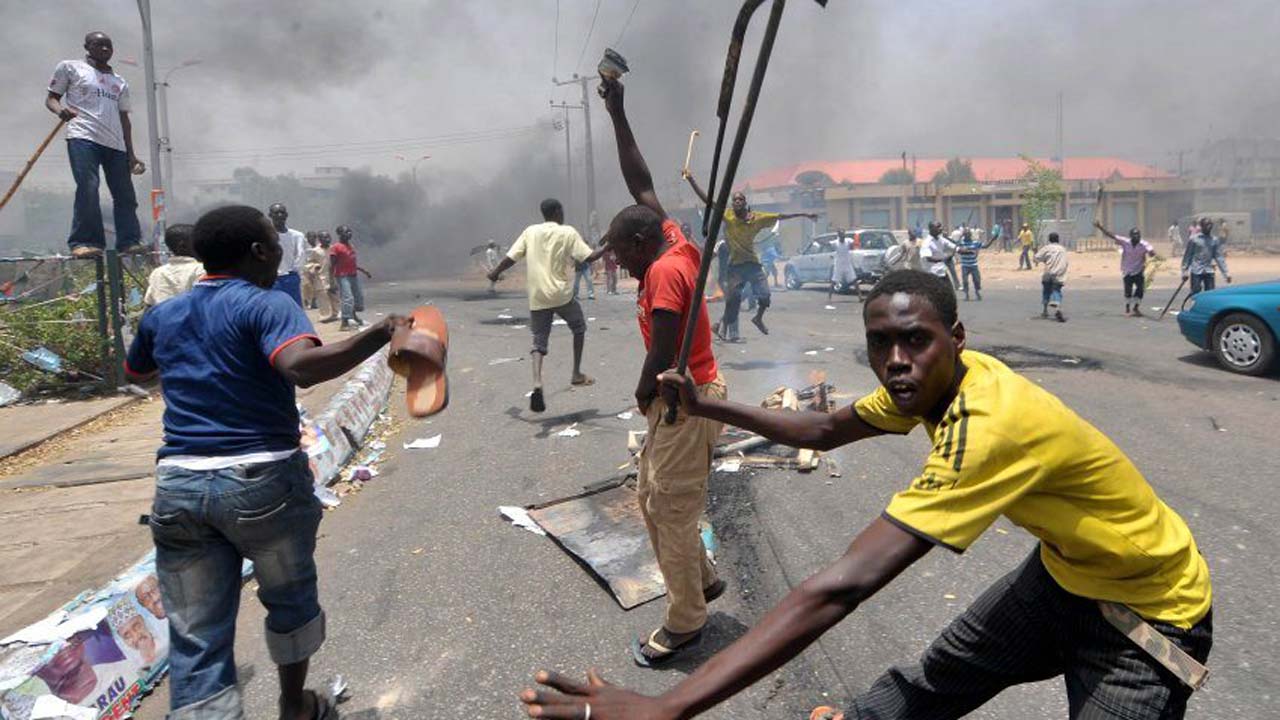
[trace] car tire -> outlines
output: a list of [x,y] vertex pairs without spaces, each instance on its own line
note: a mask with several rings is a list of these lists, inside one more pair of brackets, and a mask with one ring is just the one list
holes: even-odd
[[785,270],[785,285],[788,290],[797,290],[801,288],[803,284],[800,280],[797,271],[792,267],[788,266]]
[[1221,366],[1230,371],[1242,374],[1255,376],[1267,373],[1271,368],[1275,355],[1276,340],[1265,323],[1255,316],[1247,313],[1230,313],[1216,322],[1211,333],[1211,349]]

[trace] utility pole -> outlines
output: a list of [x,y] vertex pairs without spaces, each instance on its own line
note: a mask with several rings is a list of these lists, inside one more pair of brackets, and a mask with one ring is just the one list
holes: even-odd
[[174,178],[172,160],[173,149],[168,116],[168,106],[169,78],[178,70],[200,64],[202,60],[196,59],[190,59],[168,70],[162,81],[156,85],[159,91],[159,105],[161,136],[165,167],[163,176],[167,183],[164,188],[166,196],[174,192]]
[[552,102],[551,107],[564,110],[564,121],[566,169],[567,193],[565,203],[572,208],[574,191],[573,188],[573,179],[571,153],[571,127],[568,110],[573,109],[581,109],[581,106],[564,103],[556,103]]
[[150,140],[150,167],[152,182],[152,209],[153,227],[151,245],[153,249],[157,248],[165,229],[165,201],[161,163],[161,139],[158,130],[156,80],[153,46],[150,0],[137,0],[142,25],[144,48],[144,63],[147,93],[147,103]]
[[580,83],[582,96],[581,107],[584,113],[586,177],[586,189],[587,223],[585,229],[589,242],[593,243],[598,239],[594,237],[596,230],[593,226],[593,219],[597,219],[596,212],[596,200],[592,134],[588,85],[592,78],[580,76],[574,73],[573,79],[561,81],[553,77],[553,84],[560,86]]

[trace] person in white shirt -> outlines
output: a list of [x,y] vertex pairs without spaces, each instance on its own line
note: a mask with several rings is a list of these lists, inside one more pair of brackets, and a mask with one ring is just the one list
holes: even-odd
[[832,275],[828,295],[828,304],[831,300],[832,295],[837,288],[842,291],[846,290],[852,285],[856,285],[857,279],[856,270],[854,266],[852,251],[854,246],[854,238],[846,234],[845,230],[840,230],[834,244],[834,257]]
[[1048,242],[1035,253],[1034,262],[1038,265],[1043,263],[1045,267],[1042,276],[1042,311],[1041,318],[1049,318],[1049,310],[1053,309],[1055,319],[1059,322],[1067,322],[1061,310],[1064,283],[1068,268],[1068,255],[1066,249],[1061,245],[1058,233],[1049,233]]
[[171,256],[166,264],[155,268],[150,275],[143,300],[145,307],[150,308],[164,301],[189,291],[205,273],[202,263],[194,256],[192,239],[194,226],[190,224],[176,224],[166,228],[164,239]]
[[269,206],[268,215],[279,237],[282,254],[274,289],[284,292],[296,301],[300,306],[304,306],[301,291],[301,275],[307,258],[307,244],[305,235],[301,232],[287,227],[288,212],[286,206],[280,203]]
[[937,276],[951,279],[954,288],[958,281],[954,276],[954,271],[949,268],[948,261],[953,258],[957,250],[957,245],[947,237],[942,234],[942,226],[940,222],[935,221],[928,224],[929,236],[926,240],[921,255],[928,271]]
[[71,228],[68,244],[74,257],[93,257],[101,254],[107,243],[99,199],[100,169],[112,197],[117,250],[131,254],[144,250],[137,212],[137,200],[130,174],[145,173],[145,165],[135,156],[129,114],[131,104],[128,84],[123,77],[115,73],[109,63],[113,55],[113,43],[105,33],[93,32],[84,37],[85,60],[64,60],[57,65],[48,86],[45,107],[67,124],[66,138],[69,158],[76,189]]
[[[484,267],[487,274],[496,269],[501,259],[499,249],[497,243],[491,238],[486,245],[485,254]],[[496,294],[496,281],[491,280],[489,290],[491,294]]]

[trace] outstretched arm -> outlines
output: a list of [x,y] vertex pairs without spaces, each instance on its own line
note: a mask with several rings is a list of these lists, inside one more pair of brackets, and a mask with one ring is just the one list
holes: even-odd
[[692,173],[684,173],[684,176],[690,185],[694,193],[704,205],[708,205],[711,202],[706,193],[698,183]]
[[407,324],[409,320],[401,316],[391,315],[361,333],[332,344],[319,346],[309,339],[288,345],[279,351],[273,362],[275,369],[290,382],[296,386],[305,388],[340,376],[358,365],[390,341],[392,333],[397,326]]
[[540,672],[535,680],[560,692],[526,690],[520,695],[531,717],[582,718],[589,702],[591,716],[597,720],[666,719],[691,718],[728,698],[787,663],[931,549],[932,544],[880,517],[863,530],[839,559],[795,588],[748,633],[704,664],[698,670],[667,693],[657,698],[644,697],[605,683],[593,672],[588,675],[588,683],[580,684],[555,673]]
[[794,447],[827,450],[885,433],[859,418],[852,405],[833,413],[810,411],[771,410],[760,407],[702,397],[697,394],[691,378],[665,371],[659,378],[660,382],[679,391],[681,407],[690,415],[705,417],[762,435],[774,441]]
[[617,80],[602,78],[602,87],[606,108],[613,122],[616,142],[621,170],[628,189],[638,205],[643,205],[657,212],[660,217],[666,218],[666,214],[657,197],[652,177],[634,136],[625,113],[624,102],[624,86]]
[[812,220],[818,220],[818,215],[814,213],[781,213],[777,216],[779,220],[784,220],[800,218],[806,218]]

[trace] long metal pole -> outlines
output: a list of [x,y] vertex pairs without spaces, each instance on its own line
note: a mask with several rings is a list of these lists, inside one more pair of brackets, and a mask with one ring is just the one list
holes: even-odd
[[[710,212],[709,227],[702,253],[701,263],[691,302],[690,312],[677,361],[677,373],[683,375],[686,371],[711,263],[715,239],[719,232],[734,180],[754,114],[785,5],[786,0],[774,0],[762,40],[750,87],[743,105],[737,131],[734,137],[725,172]],[[734,41],[740,42],[751,13],[760,3],[749,3],[744,6],[744,12],[739,18],[741,33],[736,26]],[[724,119],[728,114],[728,100],[732,95],[732,83],[730,79],[722,88],[721,99]],[[736,52],[740,52],[740,44],[731,41],[729,66],[736,76],[737,64]],[[675,423],[677,406],[669,403],[666,419],[667,424]],[[724,126],[722,122],[719,136],[723,138]],[[725,79],[731,78],[728,71]],[[716,169],[713,164],[713,177]]]
[[590,110],[590,100],[588,94],[588,77],[582,77],[580,81],[582,93],[582,105],[584,109],[586,181],[587,226],[586,230],[590,241],[593,245],[598,240],[595,226],[598,222],[596,211],[596,199],[592,132]]
[[166,81],[159,84],[158,96],[160,116],[161,137],[164,163],[164,173],[163,177],[166,199],[172,196],[174,184],[172,166],[172,142],[170,130],[167,98],[168,100],[169,83]]
[[[137,0],[142,24],[144,48],[144,63],[147,92],[147,104],[150,139],[150,166],[153,191],[158,191],[163,198],[163,174],[161,166],[160,143],[161,139],[158,132],[158,106],[156,94],[156,77],[153,46],[150,0]],[[153,225],[151,247],[155,249],[165,230],[165,217],[162,209]]]
[[574,194],[571,152],[571,124],[567,105],[563,107],[565,128],[566,179],[567,187],[566,204],[572,207]]

